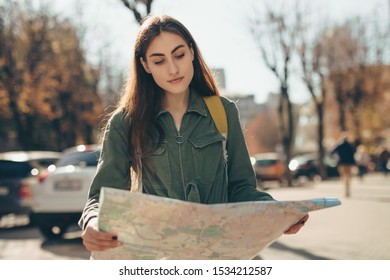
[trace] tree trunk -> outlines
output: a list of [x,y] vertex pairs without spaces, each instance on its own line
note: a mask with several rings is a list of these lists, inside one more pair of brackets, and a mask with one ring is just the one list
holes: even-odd
[[17,133],[17,146],[19,146],[19,148],[23,150],[25,146],[24,140],[26,139],[24,136],[24,131],[20,113],[16,102],[12,97],[17,95],[12,89],[10,86],[7,90],[8,90],[9,96],[9,107],[12,113],[12,119],[14,120]]
[[[283,149],[284,154],[283,159],[285,173],[285,177],[288,187],[292,186],[292,175],[288,167],[291,157],[292,149],[291,151],[292,143],[292,139],[294,131],[293,126],[293,117],[292,106],[291,102],[288,97],[288,87],[284,85],[281,88],[281,96],[279,108],[279,116],[281,124],[280,123],[281,130]],[[287,128],[286,126],[287,123]]]
[[324,163],[325,151],[323,144],[324,134],[324,112],[323,103],[321,102],[317,102],[316,105],[318,120],[317,132],[318,138],[317,140],[318,144],[318,151],[319,173],[321,177],[321,179],[326,179],[327,175]]
[[341,131],[346,131],[346,121],[345,106],[346,106],[344,98],[342,98],[342,92],[338,94],[336,94],[336,98],[338,102],[339,122],[339,126]]

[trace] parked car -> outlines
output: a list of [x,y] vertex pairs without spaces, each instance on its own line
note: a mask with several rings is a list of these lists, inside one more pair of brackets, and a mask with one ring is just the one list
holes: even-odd
[[32,190],[32,208],[31,219],[38,228],[44,237],[48,239],[61,238],[70,225],[77,223],[87,200],[87,196],[90,184],[96,172],[99,155],[99,149],[94,145],[80,145],[64,151],[62,156],[56,164],[54,170],[49,170],[40,177],[40,183],[35,185]]
[[61,153],[52,151],[11,151],[9,152],[0,153],[0,218],[5,215],[10,214],[29,214],[30,210],[31,186],[37,182],[40,173],[55,162],[60,158]]
[[[304,177],[310,180],[320,179],[319,164],[318,158],[318,154],[314,153],[310,153],[296,156],[291,160],[289,164],[289,168],[293,174],[294,178],[297,179],[301,177]],[[337,167],[337,163],[335,159],[333,159],[330,155],[326,155],[324,159],[324,163],[326,172],[328,178],[334,177],[338,177],[339,175]]]
[[281,185],[284,180],[284,170],[283,164],[277,153],[261,153],[253,156],[253,165],[257,180],[259,186],[262,186],[262,182],[267,181],[278,181]]

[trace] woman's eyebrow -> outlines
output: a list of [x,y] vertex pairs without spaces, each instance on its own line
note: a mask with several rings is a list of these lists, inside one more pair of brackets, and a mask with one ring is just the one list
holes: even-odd
[[[183,47],[185,47],[185,46],[181,44],[182,45],[179,45],[172,50],[171,53],[172,54],[179,49]],[[164,54],[162,53],[153,53],[148,57],[159,56],[164,56]]]

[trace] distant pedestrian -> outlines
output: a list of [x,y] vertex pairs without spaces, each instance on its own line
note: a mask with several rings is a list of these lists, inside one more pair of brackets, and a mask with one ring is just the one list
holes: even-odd
[[355,157],[356,164],[358,168],[358,177],[359,175],[360,179],[363,179],[363,176],[368,172],[370,161],[371,161],[370,156],[365,145],[359,145],[356,150]]
[[341,139],[340,143],[336,146],[332,152],[332,155],[337,155],[338,165],[338,169],[344,183],[345,191],[345,196],[350,198],[350,183],[352,175],[352,169],[356,164],[354,156],[356,151],[355,145],[348,141],[349,135],[347,132],[342,132]]
[[379,171],[382,172],[386,177],[389,172],[390,158],[390,153],[387,147],[381,147],[378,152],[378,163]]

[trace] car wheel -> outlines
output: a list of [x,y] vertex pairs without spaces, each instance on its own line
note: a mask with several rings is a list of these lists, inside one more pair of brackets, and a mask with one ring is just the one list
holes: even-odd
[[319,174],[315,174],[312,176],[312,180],[317,183],[322,181],[322,179],[320,175]]
[[307,181],[310,181],[310,178],[306,176],[302,175],[301,175],[297,177],[296,181],[298,185],[303,185],[309,182]]
[[66,230],[68,227],[68,225],[39,225],[38,227],[41,233],[45,238],[46,239],[50,240],[57,239],[61,239],[66,231]]

